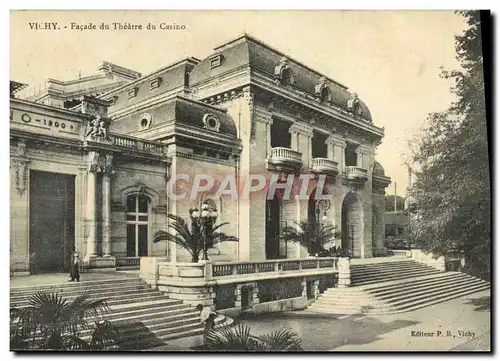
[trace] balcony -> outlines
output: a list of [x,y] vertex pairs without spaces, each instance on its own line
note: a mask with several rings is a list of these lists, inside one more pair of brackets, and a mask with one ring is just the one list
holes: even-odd
[[288,172],[292,172],[300,169],[302,165],[302,154],[299,152],[288,148],[280,147],[276,147],[271,149],[271,154],[268,160],[268,167],[274,168],[280,171]]
[[314,173],[318,173],[323,174],[334,176],[338,174],[338,163],[332,160],[325,158],[314,158],[312,161],[312,170]]
[[365,183],[368,178],[368,174],[367,170],[357,166],[346,166],[345,173],[345,177],[346,177],[348,181],[352,182],[361,183]]

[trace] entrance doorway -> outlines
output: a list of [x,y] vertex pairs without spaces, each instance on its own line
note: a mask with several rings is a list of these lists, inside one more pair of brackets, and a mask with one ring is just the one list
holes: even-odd
[[265,243],[266,259],[276,259],[280,258],[280,231],[281,209],[281,203],[278,199],[266,200],[266,241]]
[[30,224],[30,274],[44,273],[65,272],[69,271],[71,252],[75,244],[75,176],[37,171],[30,171],[30,212],[29,216]]
[[352,192],[347,194],[343,202],[342,209],[342,248],[351,250],[353,257],[362,257],[361,250],[363,246],[364,223],[363,212],[363,208],[360,198],[354,193]]

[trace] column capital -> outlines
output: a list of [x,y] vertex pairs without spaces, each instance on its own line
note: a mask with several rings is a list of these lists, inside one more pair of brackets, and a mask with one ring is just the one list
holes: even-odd
[[325,143],[327,144],[336,145],[341,147],[345,147],[346,143],[346,141],[342,138],[341,138],[337,136],[331,135],[326,139]]
[[28,180],[28,172],[29,174],[28,165],[31,161],[27,159],[17,158],[12,158],[12,164],[14,167],[15,187],[21,197],[27,188]]
[[113,154],[111,153],[106,153],[105,156],[105,160],[104,165],[100,166],[102,174],[108,176],[114,174],[113,165],[112,167],[113,159]]
[[89,151],[87,154],[86,158],[86,162],[87,170],[89,173],[96,173],[100,171],[99,166],[99,153],[96,151]]
[[295,123],[290,126],[289,130],[290,134],[302,134],[310,138],[312,138],[314,134],[313,132],[313,128],[311,126],[304,124],[299,123]]

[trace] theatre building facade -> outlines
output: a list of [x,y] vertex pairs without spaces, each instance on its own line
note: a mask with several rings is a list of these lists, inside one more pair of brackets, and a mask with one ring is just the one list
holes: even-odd
[[[239,238],[239,242],[221,243],[208,252],[212,260],[254,260],[307,257],[306,248],[283,242],[280,237],[281,228],[300,220],[335,225],[342,235],[335,243],[352,250],[353,256],[365,258],[384,253],[385,189],[391,182],[373,156],[384,135],[383,129],[376,126],[366,105],[344,86],[246,34],[217,47],[204,59],[188,58],[143,76],[135,71],[105,61],[95,75],[68,81],[49,79],[42,90],[23,89],[10,96],[10,200],[11,274],[29,274],[66,271],[73,247],[81,254],[85,268],[98,269],[137,265],[141,256],[163,256],[180,261],[189,261],[188,253],[173,244],[152,242],[155,231],[167,229],[170,213],[189,219],[189,210],[205,202],[218,211],[217,222],[228,222],[221,231]],[[231,178],[240,185],[257,173],[274,182],[286,182],[288,175],[309,175],[313,185],[324,175],[323,200],[310,191],[310,197],[243,197],[219,196],[221,187]],[[186,182],[175,181],[181,174],[193,179],[202,174],[214,177],[213,187],[202,184],[203,192],[196,193]],[[185,193],[187,197],[172,197]]]

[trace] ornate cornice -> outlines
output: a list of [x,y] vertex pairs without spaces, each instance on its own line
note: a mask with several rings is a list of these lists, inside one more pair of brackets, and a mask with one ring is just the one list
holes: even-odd
[[235,165],[235,159],[233,158],[226,160],[219,158],[214,158],[198,154],[186,153],[176,151],[175,154],[176,157],[190,159],[198,160],[202,162],[206,162],[211,163],[233,166]]
[[313,133],[313,128],[310,126],[305,124],[299,123],[295,123],[290,126],[289,131],[292,134],[296,133],[305,135],[306,136],[312,138],[314,134]]
[[336,145],[343,148],[346,146],[346,142],[344,139],[337,135],[330,135],[325,142],[327,144]]

